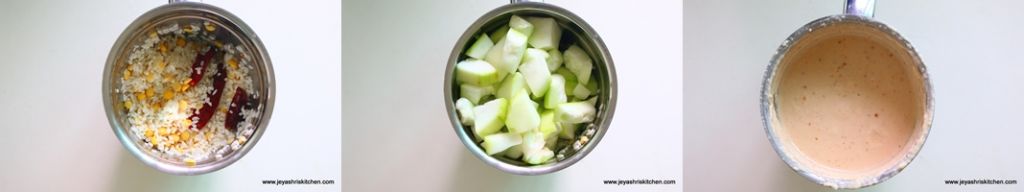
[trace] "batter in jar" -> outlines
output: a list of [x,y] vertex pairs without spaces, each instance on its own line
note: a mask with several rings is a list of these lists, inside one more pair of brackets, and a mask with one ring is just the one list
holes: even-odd
[[924,95],[921,75],[917,72],[911,56],[902,49],[900,42],[882,35],[873,35],[877,30],[853,24],[841,24],[815,31],[796,43],[780,64],[776,98],[778,114],[782,126],[778,131],[786,146],[795,147],[805,162],[813,162],[811,167],[824,168],[828,175],[844,178],[854,178],[879,172],[897,162],[907,150],[910,139],[920,133],[920,120],[924,112]]

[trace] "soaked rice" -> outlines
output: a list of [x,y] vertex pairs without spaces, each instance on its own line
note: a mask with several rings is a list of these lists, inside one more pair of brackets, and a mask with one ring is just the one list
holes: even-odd
[[[152,32],[140,45],[135,45],[130,52],[126,68],[119,72],[121,85],[118,91],[126,114],[130,132],[139,144],[146,147],[149,152],[161,158],[182,163],[188,166],[224,158],[229,153],[238,149],[247,142],[255,128],[253,124],[258,115],[255,109],[243,109],[241,113],[243,118],[235,132],[225,128],[225,121],[236,87],[240,87],[250,94],[256,95],[249,72],[253,69],[252,60],[242,46],[221,42],[213,34],[217,29],[208,23],[192,23],[180,27],[175,23]],[[213,91],[213,77],[218,71],[218,63],[224,63],[227,74],[220,103],[205,128],[198,129],[198,119],[188,119],[213,98],[208,98],[207,92]],[[210,48],[215,48],[224,53],[223,57],[211,59],[199,82],[193,87],[188,86],[193,70],[201,70],[191,68],[195,58]]]

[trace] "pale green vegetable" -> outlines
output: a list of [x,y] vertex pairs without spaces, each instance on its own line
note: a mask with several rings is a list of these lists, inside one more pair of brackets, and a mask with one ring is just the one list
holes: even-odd
[[575,74],[580,84],[588,84],[590,79],[591,71],[593,67],[592,61],[585,51],[577,45],[571,45],[563,54],[563,58],[566,68]]
[[498,29],[492,32],[490,36],[492,40],[492,41],[497,42],[503,39],[504,39],[505,35],[509,29],[510,29],[508,25],[503,25]]
[[566,139],[574,139],[578,126],[578,124],[564,122],[560,122],[558,123],[557,123],[560,128],[559,138]]
[[545,142],[545,138],[543,133],[536,131],[531,131],[529,132],[522,133],[522,149],[525,154],[533,153],[539,151],[544,148]]
[[489,155],[493,155],[501,152],[513,146],[519,145],[523,143],[523,139],[519,134],[505,133],[500,133],[489,135],[484,137],[484,141],[482,145],[485,151]]
[[462,124],[465,125],[473,125],[475,117],[474,116],[474,110],[473,112],[474,105],[466,98],[461,98],[456,101],[455,106],[460,118]]
[[562,122],[573,123],[585,123],[593,121],[596,111],[595,107],[589,103],[585,102],[572,102],[559,105],[556,110],[556,121]]
[[549,81],[551,74],[547,68],[546,59],[548,55],[544,50],[530,48],[526,50],[526,55],[522,65],[519,70],[523,75],[526,80],[528,89],[529,88],[532,98],[539,98],[544,97],[549,85]]
[[551,150],[547,148],[543,148],[543,149],[529,153],[524,152],[524,154],[523,161],[527,163],[536,165],[545,163],[549,161],[553,158],[554,154]]
[[563,76],[566,80],[564,88],[565,91],[567,96],[573,96],[572,92],[575,88],[578,83],[578,81],[575,75],[570,71],[564,67],[562,67],[558,69],[554,72],[556,73]]
[[565,80],[562,75],[555,74],[550,77],[549,91],[548,90],[544,100],[544,109],[554,109],[559,105],[568,101],[567,96],[564,88]]
[[586,88],[590,91],[590,95],[596,95],[599,91],[599,83],[595,76],[591,74],[590,78],[589,83],[586,84]]
[[545,145],[544,147],[548,149],[555,149],[557,142],[559,139],[558,135],[560,131],[561,130],[558,130],[559,132],[552,133],[545,136],[546,137],[545,141]]
[[522,144],[518,145],[517,145],[510,147],[503,152],[503,155],[506,157],[513,159],[519,159],[523,154],[522,148]]
[[543,17],[528,17],[527,21],[533,25],[534,29],[533,33],[530,38],[529,44],[535,48],[549,50],[557,49],[558,44],[561,38],[561,29],[558,25],[553,18]]
[[530,132],[522,134],[522,150],[524,155],[523,160],[530,164],[541,164],[549,160],[553,157],[553,153],[549,148],[545,148],[546,140],[543,133],[535,131]]
[[494,42],[485,34],[481,34],[477,39],[466,52],[466,55],[472,58],[483,59],[490,49],[494,46]]
[[511,99],[508,109],[508,113],[505,124],[509,131],[509,132],[517,134],[535,130],[540,126],[540,116],[533,101],[529,98],[528,94],[524,89]]
[[555,116],[554,111],[546,111],[541,113],[541,121],[539,129],[538,127],[539,132],[543,134],[545,138],[552,138],[560,131],[558,127],[555,122]]
[[534,30],[534,26],[528,21],[516,15],[512,15],[510,19],[509,26],[510,28],[515,30],[521,33],[527,37],[529,37],[533,34]]
[[581,84],[577,84],[577,85],[573,90],[573,94],[572,94],[575,98],[580,100],[587,99],[590,95],[591,93],[589,89],[587,89],[585,85]]
[[503,55],[504,51],[505,39],[501,39],[496,42],[494,46],[488,51],[484,58],[484,60],[488,62],[496,70],[497,78],[500,80],[505,78],[507,74],[516,71],[506,71],[502,68],[506,67]]
[[597,97],[593,97],[589,99],[584,101],[585,102],[591,105],[597,106],[596,105],[597,101]]
[[479,86],[468,84],[460,84],[460,93],[462,97],[467,99],[474,104],[480,104],[481,99],[493,94],[493,88],[490,86]]
[[499,81],[495,68],[485,61],[472,59],[468,60],[465,60],[456,64],[456,68],[455,75],[458,82],[476,85],[490,85]]
[[505,119],[508,106],[508,100],[501,98],[497,98],[474,108],[474,125],[473,130],[477,137],[481,137],[489,135],[499,131],[503,127],[503,123]]
[[500,85],[496,93],[496,97],[501,98],[511,99],[517,93],[522,90],[526,90],[526,81],[522,74],[518,72],[515,72],[505,78],[505,79]]
[[505,38],[505,43],[502,49],[502,66],[497,69],[507,73],[515,72],[518,68],[523,58],[527,48],[527,44],[528,36],[525,34],[514,29],[510,29]]
[[562,66],[563,61],[563,57],[561,52],[556,49],[552,49],[547,51],[549,56],[547,60],[546,61],[548,65],[548,69],[552,72],[554,72]]

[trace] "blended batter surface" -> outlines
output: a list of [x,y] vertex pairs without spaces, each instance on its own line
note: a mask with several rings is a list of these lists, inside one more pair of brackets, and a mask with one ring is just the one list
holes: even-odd
[[803,157],[826,169],[826,175],[843,178],[854,178],[873,174],[893,166],[906,151],[909,139],[921,132],[920,122],[923,116],[925,99],[922,76],[917,72],[911,56],[903,51],[900,43],[872,28],[850,24],[842,24],[815,31],[796,43],[781,63],[779,68],[776,100],[778,114],[782,127],[778,128],[779,136],[784,138],[786,147],[796,147]]

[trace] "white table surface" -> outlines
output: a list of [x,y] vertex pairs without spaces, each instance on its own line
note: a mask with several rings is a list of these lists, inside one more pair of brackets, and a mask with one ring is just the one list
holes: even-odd
[[166,2],[161,0],[129,1],[98,0],[92,1],[17,0],[0,2],[0,123],[0,191],[309,191],[340,190],[341,185],[262,185],[261,181],[267,179],[331,179],[340,184],[341,160],[341,113],[340,1],[205,1],[234,13],[241,18],[259,35],[269,52],[273,62],[277,81],[276,105],[267,130],[257,145],[244,157],[232,165],[216,172],[198,176],[174,176],[157,171],[145,165],[128,153],[114,135],[106,119],[100,93],[102,72],[110,49],[119,34],[139,15]]
[[[680,191],[682,187],[682,56],[682,1],[546,1],[572,11],[587,21],[602,36],[614,59],[618,76],[619,99],[610,130],[593,152],[573,166],[555,173],[541,176],[521,176],[509,174],[486,165],[470,153],[456,136],[447,116],[443,101],[443,75],[448,57],[456,41],[470,24],[488,11],[508,2],[499,0],[383,1],[368,0],[364,1],[349,0],[343,2],[343,143],[344,191]],[[676,180],[676,185],[604,185],[603,179],[661,179]]]
[[[946,185],[943,181],[953,179],[1005,179],[1024,180],[1024,138],[1024,130],[1019,122],[1024,114],[1024,85],[1024,70],[1022,48],[1024,41],[1024,13],[1019,10],[1024,4],[1019,1],[986,0],[972,1],[881,0],[877,2],[875,18],[893,27],[914,45],[928,68],[934,90],[934,121],[928,140],[919,155],[904,171],[888,181],[860,191],[1023,191],[1024,184],[1008,185]],[[684,88],[684,147],[685,165],[684,183],[686,191],[822,191],[827,189],[810,182],[794,172],[775,154],[766,137],[759,111],[759,92],[764,70],[779,44],[796,29],[816,18],[841,12],[842,0],[744,1],[740,0],[694,1],[684,2]]]

